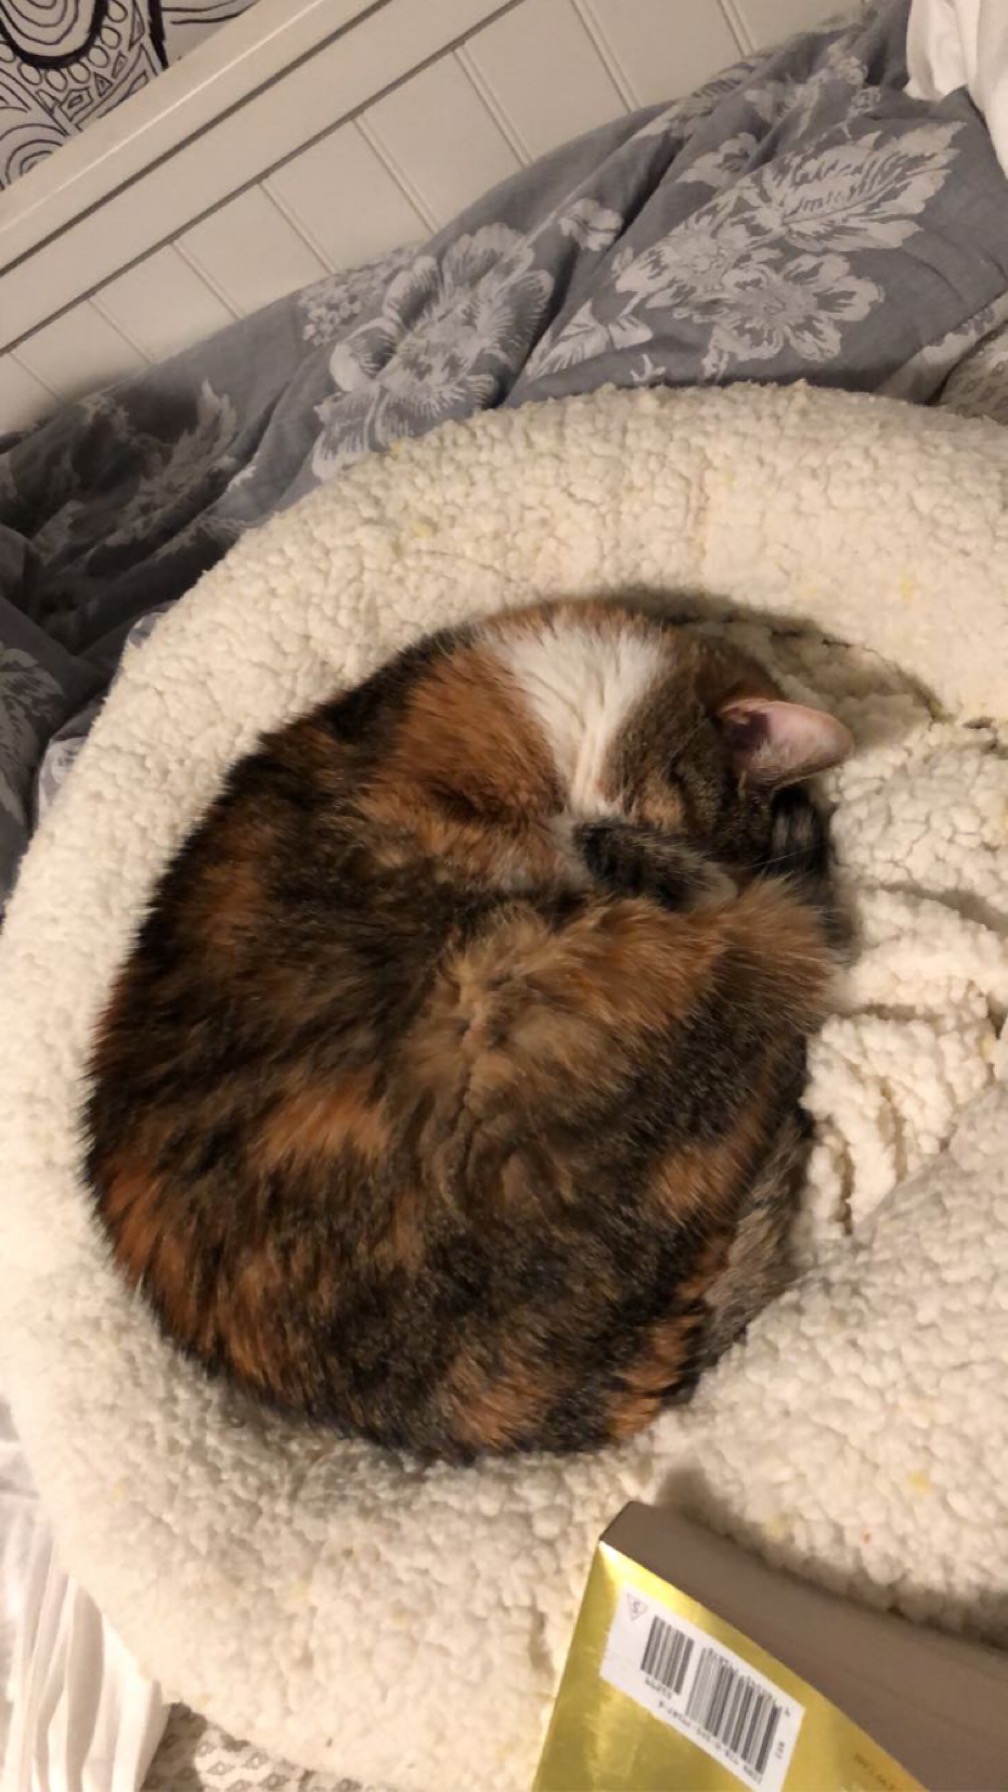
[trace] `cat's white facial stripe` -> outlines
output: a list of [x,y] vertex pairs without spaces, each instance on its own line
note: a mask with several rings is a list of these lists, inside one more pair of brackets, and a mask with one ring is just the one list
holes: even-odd
[[605,630],[573,622],[495,642],[494,649],[506,664],[539,723],[550,746],[559,775],[567,788],[570,814],[586,820],[615,813],[616,807],[603,791],[604,771],[615,740],[664,668],[658,643],[621,629]]

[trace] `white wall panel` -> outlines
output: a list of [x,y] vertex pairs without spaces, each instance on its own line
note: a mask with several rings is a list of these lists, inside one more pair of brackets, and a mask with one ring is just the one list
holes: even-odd
[[[183,139],[126,187],[117,183],[114,154],[106,157],[107,196],[85,215],[74,216],[56,240],[46,242],[43,217],[34,218],[35,247],[19,265],[10,265],[2,275],[4,304],[0,311],[0,348],[13,345],[42,319],[121,272],[124,267],[187,228],[244,187],[258,181],[424,61],[498,13],[507,0],[390,0],[363,10],[357,0],[314,0],[313,13],[337,19],[359,13],[356,23],[272,80],[246,95],[197,136]],[[174,75],[200,63],[202,46],[144,91],[154,93]],[[19,233],[6,231],[0,204],[0,268]],[[115,111],[126,135],[132,100]],[[261,0],[263,18],[276,24],[277,8]],[[485,143],[476,152],[476,174],[488,163]],[[231,29],[227,25],[204,46],[208,50]],[[258,18],[258,5],[235,24]],[[307,0],[293,10],[303,14]]]
[[629,107],[686,93],[754,44],[770,43],[831,13],[832,0],[468,0],[263,0],[168,73],[0,196],[0,429],[21,427],[52,407],[53,395],[73,397],[211,334],[228,321],[321,276],[327,267],[351,265],[426,234],[533,157]]
[[496,104],[526,156],[531,160],[576,136],[623,113],[625,104],[591,37],[570,0],[524,0],[521,5],[471,38],[462,53]]
[[454,55],[446,55],[368,109],[361,122],[396,170],[401,169],[438,225],[449,221],[457,212],[520,167],[520,162]]
[[57,401],[49,390],[22,366],[12,354],[0,356],[0,436],[26,428],[54,409]]
[[[5,193],[0,211],[0,267],[37,248],[42,240],[62,230],[107,200],[112,189],[141,177],[178,147],[218,121],[279,75],[309,59],[339,31],[351,30],[357,17],[372,10],[374,0],[258,0],[255,7],[198,46],[196,50],[132,96],[128,103],[91,122],[87,129],[35,165]],[[55,0],[34,0],[36,12],[57,11]],[[6,0],[0,10],[10,11]]]
[[327,267],[262,188],[252,188],[220,208],[181,237],[178,242],[195,266],[238,312],[246,314],[325,275]]
[[103,287],[96,299],[101,312],[152,360],[163,359],[195,341],[206,339],[233,319],[235,314],[174,248],[164,248],[151,255]]
[[144,357],[120,332],[89,303],[85,302],[71,309],[29,337],[18,349],[18,359],[63,399],[79,397],[145,365]]
[[579,9],[587,22],[595,27],[600,46],[613,66],[614,77],[621,77],[634,101],[641,105],[673,99],[687,93],[739,57],[740,46],[716,0],[579,0]]
[[835,16],[840,9],[836,0],[734,0],[739,15],[748,32],[755,47],[771,46],[802,30],[808,29]]
[[280,201],[291,220],[301,226],[309,240],[332,265],[349,268],[426,234],[427,223],[353,123],[338,129],[283,166],[264,183],[268,192]]

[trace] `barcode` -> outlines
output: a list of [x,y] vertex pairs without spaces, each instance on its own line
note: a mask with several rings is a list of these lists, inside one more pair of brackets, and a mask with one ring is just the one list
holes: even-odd
[[686,1704],[686,1716],[695,1720],[704,1733],[721,1744],[730,1757],[746,1766],[760,1783],[763,1778],[782,1717],[782,1706],[765,1690],[717,1651],[708,1647],[703,1650]]
[[642,1671],[670,1691],[681,1693],[694,1649],[694,1640],[656,1615],[652,1620],[641,1663]]
[[601,1667],[602,1677],[727,1768],[753,1792],[785,1792],[785,1782],[804,1713],[802,1705],[723,1642],[716,1642],[695,1623],[649,1596],[628,1589],[617,1605]]

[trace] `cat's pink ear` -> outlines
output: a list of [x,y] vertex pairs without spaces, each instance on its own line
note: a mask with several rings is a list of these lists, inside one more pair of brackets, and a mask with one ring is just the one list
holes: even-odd
[[795,703],[756,697],[743,697],[728,702],[719,712],[719,721],[730,746],[735,767],[744,780],[760,788],[778,788],[797,782],[838,764],[852,753],[854,742],[849,730],[830,714]]

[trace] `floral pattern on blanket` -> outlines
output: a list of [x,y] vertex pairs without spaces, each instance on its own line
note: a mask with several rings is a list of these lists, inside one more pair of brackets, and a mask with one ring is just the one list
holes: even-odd
[[669,320],[691,321],[708,332],[700,369],[703,379],[721,380],[742,360],[769,360],[790,353],[809,364],[833,361],[842,354],[844,326],[862,322],[887,297],[883,285],[855,273],[850,257],[837,251],[901,245],[922,227],[915,221],[941,188],[951,168],[958,125],[930,123],[892,142],[876,131],[809,157],[799,149],[769,165],[758,165],[759,141],[751,132],[741,132],[690,165],[690,184],[715,188],[718,196],[660,241],[637,254],[628,246],[613,257],[609,278],[560,332],[549,333],[532,356],[526,369],[530,377],[559,372],[607,351],[660,342]]
[[778,51],[747,59],[687,98],[615,121],[514,176],[430,240],[318,284],[228,328],[211,341],[67,409],[19,440],[0,442],[0,654],[10,692],[0,739],[0,901],[33,826],[67,774],[132,630],[134,640],[248,529],[289,504],[352,458],[480,410],[617,385],[799,379],[951,403],[1004,413],[1004,360],[995,340],[1008,305],[1008,218],[1003,177],[981,119],[963,94],[931,106],[904,94],[907,0],[884,0],[866,20],[804,35]]
[[17,769],[38,750],[40,733],[63,706],[60,682],[28,653],[18,648],[0,646],[0,813],[24,823],[23,798],[15,782]]
[[551,273],[534,267],[534,245],[505,225],[487,225],[450,243],[442,255],[419,254],[387,284],[378,314],[361,324],[333,349],[328,368],[338,396],[324,402],[318,411],[324,428],[313,457],[313,470],[323,479],[343,455],[386,446],[396,439],[421,434],[443,418],[490,407],[502,396],[539,334],[555,284]]

